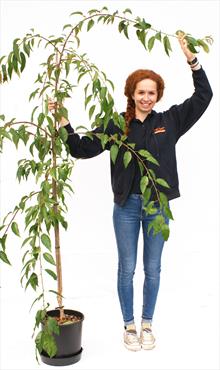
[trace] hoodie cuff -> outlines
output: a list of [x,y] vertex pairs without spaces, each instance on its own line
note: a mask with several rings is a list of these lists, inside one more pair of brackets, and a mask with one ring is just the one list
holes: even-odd
[[68,133],[74,133],[74,129],[72,127],[70,123],[68,123],[68,124],[63,127],[67,130]]

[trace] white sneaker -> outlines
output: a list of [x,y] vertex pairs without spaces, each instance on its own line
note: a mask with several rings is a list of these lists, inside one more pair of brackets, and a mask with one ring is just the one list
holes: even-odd
[[137,333],[135,329],[125,329],[124,336],[124,344],[127,349],[133,351],[137,351],[141,350],[141,347]]
[[141,347],[145,350],[150,350],[154,348],[156,344],[155,342],[156,342],[155,338],[152,332],[152,328],[150,323],[144,323],[144,326],[142,323],[142,326],[140,336]]

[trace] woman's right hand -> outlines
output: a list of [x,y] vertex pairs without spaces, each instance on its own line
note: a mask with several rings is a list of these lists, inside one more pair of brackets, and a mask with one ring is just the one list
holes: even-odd
[[187,40],[185,38],[185,34],[183,32],[179,31],[178,34],[178,40],[181,48],[183,52],[186,57],[188,62],[191,62],[194,58],[195,60],[196,55],[192,53],[189,49],[187,44]]
[[[48,110],[53,114],[54,114],[56,109],[58,105],[56,101],[55,103],[50,97],[48,100]],[[60,126],[63,127],[67,125],[68,123],[69,125],[69,121],[64,117],[61,117],[60,121],[59,122]]]
[[55,108],[56,110],[57,103],[55,102],[50,98],[48,98],[48,109],[53,115],[55,112]]

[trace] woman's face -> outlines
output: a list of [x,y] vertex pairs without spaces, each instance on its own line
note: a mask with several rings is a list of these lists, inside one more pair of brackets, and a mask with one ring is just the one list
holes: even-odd
[[156,82],[150,79],[144,79],[142,80],[136,84],[136,87],[134,93],[132,97],[135,103],[135,108],[136,116],[145,114],[150,113],[154,106],[157,101],[157,97],[158,95],[157,90],[157,86]]

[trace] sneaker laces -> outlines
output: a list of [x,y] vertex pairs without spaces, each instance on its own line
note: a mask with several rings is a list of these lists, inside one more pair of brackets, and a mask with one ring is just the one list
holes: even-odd
[[136,331],[131,329],[132,330],[126,330],[126,334],[127,338],[130,343],[134,343],[138,342],[137,333]]
[[154,341],[155,339],[153,335],[152,330],[149,328],[143,328],[142,331],[144,339],[145,340]]

